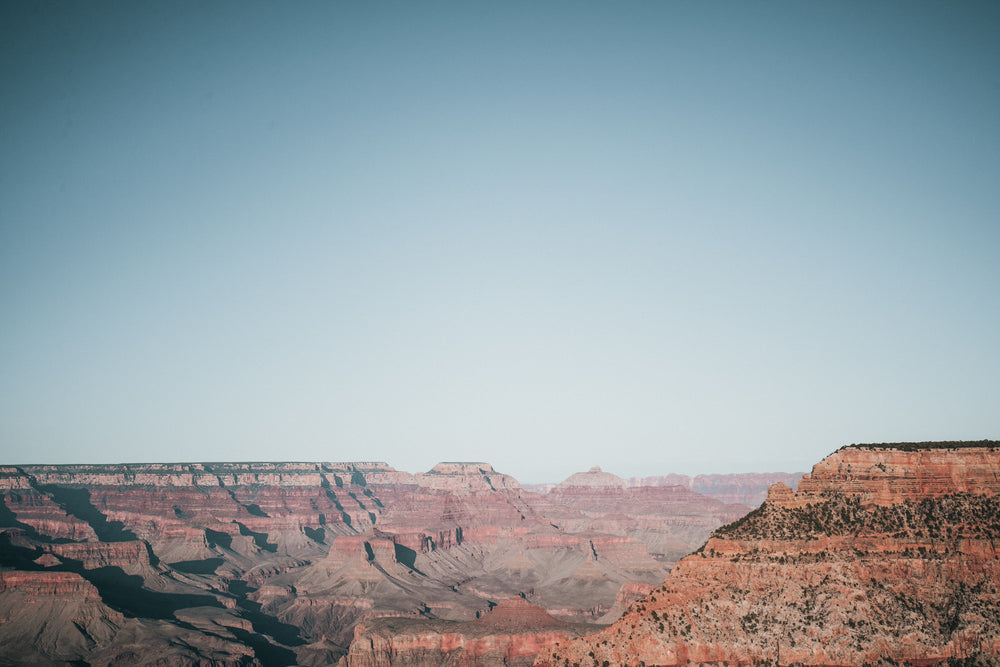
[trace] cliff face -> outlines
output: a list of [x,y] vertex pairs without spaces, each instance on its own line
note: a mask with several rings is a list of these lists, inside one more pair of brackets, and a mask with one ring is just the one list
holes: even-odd
[[[485,463],[442,463],[425,473],[404,473],[381,463],[224,463],[0,467],[0,573],[11,583],[0,590],[0,613],[10,616],[0,627],[0,662],[84,660],[93,664],[109,663],[328,664],[346,655],[358,628],[382,617],[437,621],[473,622],[501,600],[521,595],[564,622],[608,622],[623,610],[623,591],[643,590],[663,580],[672,561],[715,527],[746,511],[681,489],[606,489],[592,495],[537,496]],[[547,640],[539,633],[517,630],[502,654],[525,663]],[[488,642],[479,625],[463,649],[464,656],[493,655],[504,631],[493,627]],[[9,613],[25,604],[33,613]],[[406,654],[395,642],[396,661]]]
[[825,459],[814,467],[812,474],[804,477],[799,484],[796,502],[813,502],[831,490],[859,498],[863,504],[875,504],[888,505],[903,501],[915,501],[957,493],[967,493],[995,495],[999,484],[997,462],[999,446],[969,447],[954,449],[931,448],[924,450],[911,450],[874,445],[869,447],[845,447]]
[[633,606],[609,629],[546,651],[535,664],[667,665],[710,662],[862,666],[887,659],[914,664],[933,664],[952,658],[980,656],[995,660],[1000,653],[1000,448],[988,445],[974,448],[904,449],[890,446],[844,448],[817,464],[796,490],[775,484],[763,506],[739,521],[717,530],[702,550],[680,561],[663,584]]

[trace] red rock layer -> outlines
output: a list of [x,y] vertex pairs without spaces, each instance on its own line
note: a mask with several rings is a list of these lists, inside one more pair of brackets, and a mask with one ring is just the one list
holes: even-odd
[[860,497],[864,503],[889,504],[905,500],[917,500],[964,492],[994,496],[1000,493],[1000,478],[997,467],[1000,447],[989,447],[950,449],[932,449],[909,451],[890,447],[872,448],[844,447],[814,466],[812,473],[800,481],[794,503],[816,502],[826,492],[831,490]]
[[845,665],[873,664],[886,659],[918,665],[977,655],[995,661],[1000,654],[1000,556],[995,548],[1000,535],[1000,451],[983,448],[927,451],[844,449],[817,464],[797,492],[778,484],[762,507],[742,520],[718,530],[701,551],[680,561],[663,584],[633,606],[609,629],[544,652],[535,664],[549,666],[569,664],[680,665],[689,663]]
[[[89,524],[67,514],[47,495],[27,487],[19,490],[9,490],[0,497],[9,510],[15,514],[18,521],[35,529],[38,533],[59,539],[80,540],[93,540],[98,538]],[[14,477],[14,483],[23,481]]]
[[78,574],[70,572],[18,571],[0,571],[0,593],[9,590],[16,590],[32,598],[67,597],[78,597],[91,600],[100,600],[97,589]]

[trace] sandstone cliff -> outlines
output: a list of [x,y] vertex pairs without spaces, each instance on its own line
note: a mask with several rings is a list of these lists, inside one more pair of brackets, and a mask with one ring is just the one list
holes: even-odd
[[921,665],[976,657],[995,662],[1000,654],[1000,476],[1000,444],[989,442],[970,447],[853,446],[840,450],[816,465],[795,491],[784,485],[775,485],[761,508],[716,532],[703,549],[679,562],[664,583],[631,607],[614,625],[599,633],[545,651],[536,665],[678,665],[691,663],[845,665],[873,664],[885,660]]

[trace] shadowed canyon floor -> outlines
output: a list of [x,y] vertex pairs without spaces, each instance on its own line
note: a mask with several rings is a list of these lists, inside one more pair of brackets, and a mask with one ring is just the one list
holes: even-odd
[[[90,664],[262,664],[266,665],[377,664],[528,664],[543,646],[597,630],[664,579],[674,561],[701,545],[713,529],[742,517],[751,507],[724,500],[756,497],[773,481],[788,480],[788,475],[718,477],[721,500],[660,479],[643,486],[594,469],[536,494],[483,463],[444,463],[423,474],[401,473],[382,463],[219,463],[0,467],[0,664],[83,662]],[[423,646],[431,636],[451,637],[429,649]],[[415,638],[409,650],[401,642],[402,635]],[[379,644],[386,635],[396,637],[395,644]]]

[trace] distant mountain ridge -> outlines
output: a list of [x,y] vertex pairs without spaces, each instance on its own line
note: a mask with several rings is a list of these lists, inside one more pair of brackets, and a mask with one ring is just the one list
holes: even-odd
[[680,474],[671,474],[656,476],[622,478],[606,472],[595,466],[586,473],[576,473],[561,483],[541,484],[524,484],[523,488],[533,492],[545,494],[557,487],[575,483],[582,484],[596,483],[596,478],[601,478],[604,484],[626,488],[680,486],[696,493],[715,498],[726,503],[736,503],[757,507],[766,497],[768,488],[775,483],[782,483],[794,489],[804,473],[787,473],[781,472],[757,473],[702,474],[695,476]]

